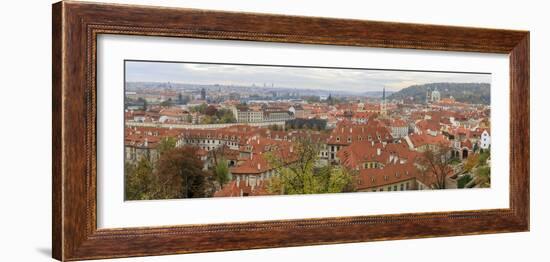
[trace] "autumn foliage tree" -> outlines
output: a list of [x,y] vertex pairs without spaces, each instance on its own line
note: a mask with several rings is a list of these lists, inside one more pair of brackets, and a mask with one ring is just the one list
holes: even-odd
[[471,154],[467,159],[464,165],[464,170],[469,172],[470,171],[475,167],[478,165],[479,161],[479,156],[476,154]]
[[452,149],[448,144],[441,143],[435,147],[427,149],[416,162],[421,167],[420,171],[424,173],[424,175],[433,175],[435,178],[435,183],[432,185],[437,189],[446,189],[446,180],[449,175],[453,174],[453,169],[451,165],[452,159]]
[[162,154],[158,162],[157,171],[155,176],[157,185],[156,184],[154,195],[156,199],[189,198],[205,197],[209,196],[209,190],[211,186],[209,184],[208,173],[202,170],[203,164],[197,155],[197,148],[193,147],[182,147],[170,150]]
[[217,112],[218,111],[216,107],[212,105],[209,106],[205,109],[204,114],[208,115],[209,116],[215,116]]

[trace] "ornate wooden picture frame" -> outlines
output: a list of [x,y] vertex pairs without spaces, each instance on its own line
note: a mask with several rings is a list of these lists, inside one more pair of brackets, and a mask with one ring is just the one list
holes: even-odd
[[[211,11],[186,9],[103,4],[66,1],[53,4],[53,45],[52,50],[53,70],[52,91],[53,205],[53,257],[60,260],[75,260],[170,254],[338,243],[462,235],[529,231],[529,32],[491,29],[351,20]],[[97,229],[96,114],[96,65],[97,39],[100,34],[155,36],[331,45],[491,53],[509,54],[510,63],[510,207],[505,209],[362,216],[215,224],[112,229]]]

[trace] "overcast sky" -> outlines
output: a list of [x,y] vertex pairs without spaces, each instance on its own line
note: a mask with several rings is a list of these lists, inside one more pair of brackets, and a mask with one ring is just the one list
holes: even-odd
[[411,85],[439,82],[482,83],[490,83],[492,77],[488,74],[479,74],[399,71],[385,70],[306,68],[275,66],[224,65],[216,64],[178,63],[126,61],[126,82],[163,82],[199,84],[244,85],[249,86],[253,84],[260,86],[266,85],[271,86],[272,82],[275,87],[285,87],[309,89],[335,90],[342,90],[359,92],[372,91],[379,91],[384,87],[391,91],[397,91]]

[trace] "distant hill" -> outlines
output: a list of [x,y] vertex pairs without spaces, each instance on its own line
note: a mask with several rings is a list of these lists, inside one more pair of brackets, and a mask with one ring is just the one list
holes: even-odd
[[[364,95],[366,97],[377,98],[381,98],[383,96],[383,92],[381,91],[366,91],[368,92],[363,92],[362,95]],[[388,96],[393,93],[395,92],[386,90],[386,96]]]
[[437,89],[440,93],[442,98],[447,98],[452,96],[456,101],[477,104],[490,104],[490,84],[486,83],[429,83],[431,84],[416,85],[410,86],[392,94],[387,98],[400,100],[402,99],[413,98],[413,101],[420,103],[424,103],[426,100],[426,93]]

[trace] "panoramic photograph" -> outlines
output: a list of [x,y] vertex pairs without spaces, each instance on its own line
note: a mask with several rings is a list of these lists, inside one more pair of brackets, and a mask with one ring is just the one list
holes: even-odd
[[363,192],[380,193],[399,191],[490,188],[491,184],[491,74],[474,72],[452,72],[272,65],[231,64],[187,62],[126,60],[124,82],[124,200],[139,200],[265,196]]

